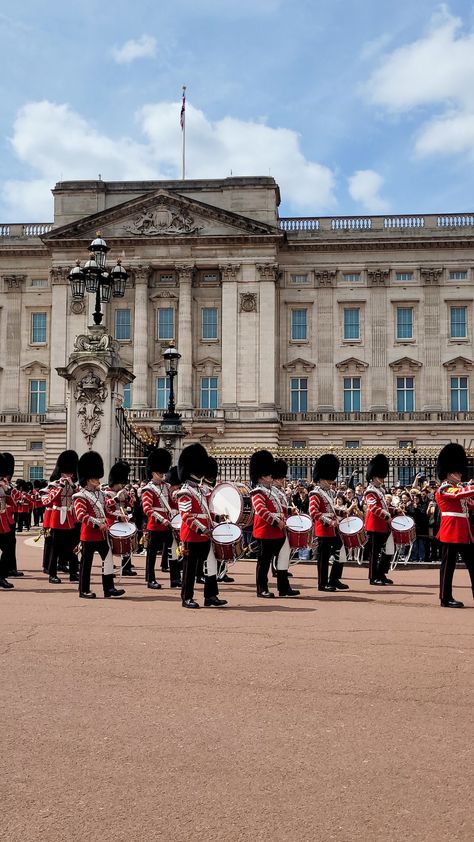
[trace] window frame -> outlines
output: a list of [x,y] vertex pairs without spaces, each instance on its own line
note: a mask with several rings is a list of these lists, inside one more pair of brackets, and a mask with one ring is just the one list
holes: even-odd
[[[449,380],[449,401],[450,411],[455,412],[468,412],[470,403],[469,400],[469,377],[465,374],[451,374]],[[466,403],[465,407],[461,407],[461,393],[465,393]],[[453,394],[457,394],[458,407],[453,406]],[[463,388],[460,384],[461,379],[466,381],[466,386]],[[453,382],[454,380],[458,381],[458,387],[453,387]]]
[[[156,339],[163,342],[174,341],[176,338],[176,318],[175,314],[176,308],[173,306],[160,306],[156,308]],[[161,336],[161,316],[160,314],[165,312],[171,314],[171,336]]]
[[[217,375],[201,375],[199,382],[199,409],[206,411],[217,410],[219,407],[219,379]],[[207,386],[203,385],[205,381],[207,381]],[[203,400],[205,395],[207,395],[207,399]],[[215,380],[215,384],[210,382]],[[207,402],[207,407],[203,404]]]
[[[415,331],[414,330],[415,314],[413,305],[397,304],[395,306],[396,311],[395,314],[395,338],[396,342],[400,343],[413,342],[415,337],[414,335]],[[411,311],[411,336],[400,336],[399,333],[400,322],[399,319],[399,311]]]
[[[123,342],[128,342],[132,340],[132,316],[131,309],[127,307],[120,307],[115,309],[114,314],[114,337],[116,341]],[[129,313],[128,322],[128,337],[124,338],[118,336],[118,315],[124,313]],[[123,328],[124,324],[119,327]]]
[[[32,378],[29,380],[28,393],[28,399],[29,415],[45,415],[47,410],[47,380],[44,378]],[[33,399],[36,395],[36,401],[39,402],[40,398],[44,396],[44,405],[43,409],[33,409]],[[33,383],[44,384],[44,389],[37,389],[34,393],[33,388]]]
[[[396,375],[395,382],[395,393],[396,411],[401,413],[416,412],[416,402],[415,383],[416,383],[414,375]],[[412,406],[407,408],[407,396],[411,393],[412,399]],[[403,402],[404,408],[400,408],[399,403],[399,396],[403,394]],[[407,387],[406,383],[407,379],[412,381],[412,387]],[[399,381],[403,380],[404,384],[403,388],[399,386]]]
[[[290,412],[295,413],[302,413],[308,411],[308,385],[309,387],[308,377],[302,377],[297,375],[289,377]],[[297,395],[296,404],[293,401],[293,395]],[[302,381],[304,381],[306,385],[303,389],[301,386]],[[298,380],[298,386],[294,388],[293,384]],[[301,405],[305,403],[305,407]],[[294,404],[298,407],[294,408]]]
[[[202,342],[212,342],[214,343],[219,342],[219,337],[220,322],[219,315],[219,308],[214,305],[209,306],[201,306],[201,318],[200,322],[201,324],[200,337]],[[205,312],[215,311],[215,335],[207,338],[204,334],[205,330]]]
[[[449,337],[450,341],[457,342],[469,341],[469,316],[467,304],[457,303],[449,303]],[[453,311],[459,311],[464,310],[465,315],[464,326],[464,335],[456,336],[453,333]]]
[[[356,306],[351,305],[349,306],[343,306],[343,324],[342,326],[343,330],[342,341],[345,343],[361,343],[362,339],[361,322],[361,306]],[[350,337],[346,336],[346,327],[350,327],[346,322],[346,313],[350,312],[357,312],[358,315],[357,320],[357,325],[358,333],[357,337]]]
[[[155,409],[162,411],[166,411],[168,407],[169,401],[170,389],[169,382],[169,378],[166,374],[164,375],[160,374],[155,377],[154,399]],[[164,405],[160,407],[158,398],[160,390],[163,394],[164,400]],[[164,381],[164,387],[159,387],[159,381]]]
[[[46,310],[32,310],[30,316],[30,345],[39,346],[46,346],[48,343],[48,314]],[[44,316],[44,334],[45,338],[40,340],[34,338],[34,329],[35,331],[34,321],[36,316]]]
[[[347,414],[361,411],[362,403],[362,379],[360,375],[344,375],[342,384],[343,398],[343,412]],[[350,408],[346,408],[346,395],[350,395]],[[358,394],[358,402],[359,406],[354,406],[355,401],[354,396]],[[358,388],[354,386],[354,380],[359,382]],[[346,384],[350,381],[350,387],[346,387]]]
[[[307,307],[291,306],[290,311],[290,342],[298,344],[309,342],[309,324],[308,309]],[[302,338],[297,338],[294,334],[294,329],[303,327],[303,324],[299,325],[295,324],[295,314],[299,314],[304,313],[304,330],[305,336]]]

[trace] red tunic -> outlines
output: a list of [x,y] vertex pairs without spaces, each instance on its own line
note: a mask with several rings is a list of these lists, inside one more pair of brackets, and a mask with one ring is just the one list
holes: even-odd
[[366,506],[365,527],[368,532],[386,533],[390,533],[390,511],[387,503],[385,499],[385,492],[381,489],[376,487],[370,483],[364,494],[364,501]]
[[143,511],[148,518],[146,528],[147,530],[161,532],[168,530],[170,527],[170,521],[173,514],[169,491],[170,487],[168,483],[164,482],[156,482],[150,481],[142,491],[141,499]]
[[56,480],[49,488],[44,498],[44,505],[48,507],[50,513],[48,517],[48,521],[47,525],[49,528],[65,530],[74,528],[77,519],[74,510],[73,496],[77,491],[79,487],[77,484],[71,484],[64,480]]
[[276,522],[280,520],[286,521],[286,514],[283,510],[282,501],[272,487],[256,486],[250,493],[252,505],[254,511],[253,530],[253,537],[260,539],[280,539],[285,537],[285,530],[276,525]]
[[336,513],[333,500],[331,493],[327,491],[320,486],[318,486],[310,492],[309,499],[309,513],[314,525],[314,533],[316,537],[325,537],[332,538],[336,536],[336,526],[337,522]]
[[14,521],[13,514],[14,507],[13,504],[13,500],[11,496],[12,489],[6,489],[0,488],[0,534],[6,534],[10,532]]
[[466,544],[474,542],[470,528],[469,519],[469,510],[474,508],[474,482],[463,485],[444,481],[436,493],[435,498],[441,513],[441,523],[437,538],[444,543]]
[[113,501],[107,498],[100,489],[98,492],[82,489],[74,495],[74,508],[77,521],[81,523],[80,540],[85,542],[92,541],[102,541],[107,539],[107,532],[99,528],[98,521],[103,520],[107,520],[107,514],[114,506]]
[[180,531],[180,540],[184,542],[198,542],[202,543],[210,540],[209,534],[203,534],[203,530],[210,530],[214,527],[207,503],[205,492],[200,488],[198,484],[188,480],[175,494],[175,498],[178,503],[178,509],[182,519]]

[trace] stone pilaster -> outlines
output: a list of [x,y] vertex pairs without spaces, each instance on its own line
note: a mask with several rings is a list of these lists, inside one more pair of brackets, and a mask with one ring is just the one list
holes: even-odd
[[67,326],[68,322],[67,313],[68,277],[69,272],[68,268],[57,267],[50,269],[50,278],[52,294],[51,320],[50,325],[49,340],[51,351],[50,363],[51,376],[48,409],[48,414],[65,411],[66,387],[65,380],[57,374],[57,369],[66,365],[67,355]]
[[237,353],[238,311],[238,290],[237,278],[241,266],[237,264],[220,266],[222,282],[222,314],[221,323],[222,359],[225,363],[225,375],[222,379],[221,388],[221,401],[223,409],[237,409]]
[[179,289],[178,330],[178,349],[181,356],[179,363],[177,379],[177,410],[188,410],[193,408],[193,347],[192,324],[192,281],[195,267],[191,265],[177,265],[176,269],[178,277]]
[[368,373],[370,378],[371,406],[362,408],[377,411],[384,411],[388,409],[388,405],[392,403],[392,399],[388,400],[388,389],[393,395],[393,384],[387,376],[387,362],[388,324],[387,307],[387,296],[385,287],[378,282],[371,290],[369,300],[369,321],[365,332],[366,344],[368,339],[368,329],[371,333],[371,363]]
[[[333,352],[334,342],[334,325],[333,320],[334,294],[333,289],[336,278],[336,271],[325,270],[315,272],[315,279],[318,287],[317,300],[317,317],[316,334],[317,356],[317,410],[334,410],[334,356]],[[315,407],[308,406],[310,410]]]
[[5,316],[4,321],[5,327],[4,340],[4,355],[5,363],[2,380],[2,388],[1,407],[3,411],[19,411],[19,390],[20,386],[19,377],[21,342],[21,298],[26,276],[18,274],[3,275],[4,288]]
[[256,265],[259,279],[259,311],[258,315],[259,331],[259,406],[263,409],[275,410],[276,404],[276,284],[278,277],[278,266],[273,264]]
[[[441,304],[439,282],[442,269],[421,269],[421,275],[425,284],[424,293],[424,332],[425,352],[424,359],[425,363],[423,372],[424,380],[424,405],[415,407],[427,411],[442,410],[445,399],[444,374],[441,364],[441,340],[440,310]],[[420,391],[419,385],[415,393]]]
[[148,289],[150,274],[150,266],[140,266],[133,270],[135,285],[134,320],[133,349],[133,371],[135,378],[133,385],[133,408],[139,409],[148,407],[148,304],[149,300]]

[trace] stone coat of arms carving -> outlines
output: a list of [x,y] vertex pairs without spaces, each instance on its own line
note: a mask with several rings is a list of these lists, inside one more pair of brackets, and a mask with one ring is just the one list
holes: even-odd
[[196,226],[193,218],[186,210],[163,203],[162,203],[149,210],[145,211],[138,216],[130,223],[124,227],[125,231],[140,236],[158,236],[164,234],[169,234],[190,235],[195,234],[202,230],[202,226]]
[[107,398],[107,389],[104,382],[96,375],[92,369],[88,369],[82,379],[77,383],[74,395],[77,403],[77,413],[80,420],[80,427],[89,447],[90,448],[101,427],[101,422],[104,411],[101,405]]

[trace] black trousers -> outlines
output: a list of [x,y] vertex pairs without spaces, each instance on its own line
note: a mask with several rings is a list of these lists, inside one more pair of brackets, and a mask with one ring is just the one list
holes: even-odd
[[71,529],[51,529],[51,547],[49,561],[48,572],[50,576],[57,576],[58,562],[62,565],[68,563],[69,565],[69,575],[73,576],[77,575],[79,567],[78,556],[74,551],[79,543],[80,525]]
[[[333,585],[340,580],[342,575],[344,566],[339,560],[339,555],[342,544],[341,537],[337,534],[332,537],[317,537],[316,542],[316,559],[318,571],[318,588],[324,588],[329,584]],[[331,555],[335,556],[331,569],[331,573],[329,576],[329,560]]]
[[441,543],[440,589],[440,601],[453,600],[452,588],[453,578],[457,560],[458,554],[460,555],[469,573],[473,595],[474,597],[474,544]]
[[[204,564],[209,554],[211,544],[210,540],[203,542],[185,542],[184,551],[182,583],[181,596],[183,601],[188,600],[193,598],[195,581],[198,564]],[[204,598],[208,599],[218,595],[217,575],[205,576],[204,591]]]
[[[389,532],[375,532],[369,531],[367,545],[369,565],[369,581],[378,579],[387,572],[385,559],[382,550],[388,540]],[[388,564],[391,562],[388,559]]]
[[44,511],[44,507],[35,507],[33,510],[33,518],[34,524],[35,526],[39,526],[40,522],[42,522]]
[[[268,583],[268,576],[272,559],[277,557],[285,541],[285,537],[280,538],[268,539],[261,538],[256,539],[257,543],[256,589],[257,587],[257,593],[267,592],[269,588]],[[283,577],[288,581],[288,576],[287,571],[277,571],[277,584],[279,591],[284,590],[283,583]],[[286,577],[281,576],[282,573],[286,573]]]
[[[103,562],[110,551],[109,543],[105,540],[100,541],[85,541],[81,542],[82,551],[79,575],[79,593],[85,593],[90,591],[90,579],[94,553],[98,553]],[[102,574],[102,581],[104,594],[114,586],[114,576]]]
[[9,540],[9,533],[0,533],[0,578],[6,578],[11,569],[9,566],[8,554]]
[[5,552],[5,564],[8,572],[17,570],[16,545],[16,533],[15,526],[13,524],[9,533],[5,533],[6,537],[4,554]]
[[52,538],[51,531],[49,528],[47,531],[48,534],[44,536],[43,561],[43,572],[48,573],[52,548]]
[[[155,573],[155,569],[157,554],[161,551],[162,559],[162,565],[166,566],[166,562],[172,545],[173,537],[171,528],[161,531],[148,530],[148,543],[146,555],[146,559],[145,578],[148,583],[154,582],[156,577]],[[179,572],[173,578],[171,575],[171,559],[170,561],[170,578],[175,579],[180,579]]]

